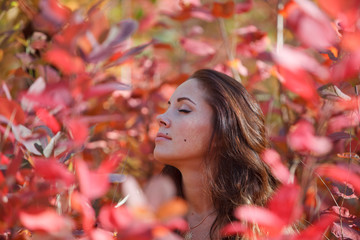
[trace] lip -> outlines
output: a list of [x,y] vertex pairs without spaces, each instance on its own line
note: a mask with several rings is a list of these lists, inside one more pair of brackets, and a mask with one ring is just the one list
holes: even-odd
[[162,133],[158,133],[156,136],[155,141],[164,140],[172,140],[172,138]]

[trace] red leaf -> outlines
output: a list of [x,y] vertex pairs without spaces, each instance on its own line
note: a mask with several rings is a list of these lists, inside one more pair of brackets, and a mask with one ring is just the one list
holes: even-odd
[[12,120],[15,125],[22,124],[25,122],[26,116],[19,104],[14,101],[8,99],[3,97],[0,97],[0,115],[2,115],[8,119],[9,121]]
[[277,215],[268,209],[256,206],[239,206],[235,211],[235,215],[238,219],[246,221],[250,223],[255,223],[259,225],[259,227],[269,234],[269,236],[275,236],[279,234],[282,230],[284,228],[285,224],[284,220],[282,219]]
[[182,37],[180,40],[180,43],[185,50],[196,55],[203,56],[207,56],[215,54],[215,49],[209,44],[203,41],[196,40]]
[[224,3],[214,2],[213,4],[212,13],[215,17],[222,18],[228,18],[232,17],[235,12],[235,5],[233,1],[231,0]]
[[232,222],[228,224],[221,230],[221,235],[224,236],[232,236],[238,234],[240,234],[248,232],[248,229],[243,223],[239,222]]
[[319,99],[318,93],[317,93],[315,84],[313,79],[308,73],[301,69],[298,69],[294,71],[284,67],[278,66],[278,71],[280,75],[278,76],[280,81],[286,88],[302,97],[303,98],[311,103],[317,103]]
[[10,159],[6,156],[4,155],[6,154],[0,153],[0,165],[9,165],[10,161]]
[[80,146],[81,145],[87,140],[88,136],[88,131],[87,124],[79,119],[71,119],[66,122],[66,125],[76,145]]
[[88,198],[76,191],[72,193],[71,198],[71,207],[75,210],[81,213],[82,219],[82,224],[84,231],[88,233],[94,228],[95,222],[95,212],[93,208],[92,207],[91,203]]
[[293,125],[290,129],[290,133],[288,135],[288,142],[291,148],[296,151],[306,153],[310,152],[316,155],[324,155],[331,151],[332,145],[331,141],[327,137],[315,136],[315,131],[311,123],[305,120],[300,120],[297,124]]
[[42,10],[41,13],[46,19],[47,20],[58,26],[62,25],[68,20],[71,15],[71,10],[65,6],[61,4],[56,0],[41,0],[39,4],[40,9]]
[[304,230],[298,235],[295,236],[294,240],[304,240],[302,239],[311,240],[319,240],[323,239],[323,235],[326,230],[337,218],[337,217],[333,215],[328,214],[322,217],[316,222],[315,223]]
[[272,149],[267,149],[263,152],[262,157],[263,161],[267,163],[271,168],[271,170],[275,177],[281,181],[284,184],[288,183],[288,182],[290,179],[290,173],[289,171],[282,162],[281,159],[280,155],[274,150]]
[[93,171],[89,170],[87,164],[82,160],[77,158],[76,163],[76,173],[79,180],[79,182],[80,190],[82,194],[90,199],[93,199],[98,198],[104,195],[108,190],[110,186],[108,179],[108,174],[102,173],[98,171]]
[[328,13],[339,20],[341,27],[346,29],[351,27],[355,24],[358,19],[358,10],[360,7],[360,2],[357,0],[345,0],[347,1],[339,0],[319,0],[318,2],[321,8],[322,8]]
[[98,172],[101,173],[108,174],[116,170],[120,163],[124,158],[126,153],[125,152],[120,150],[108,156],[108,158],[101,163],[98,169]]
[[36,113],[37,117],[47,125],[53,132],[54,133],[58,133],[56,132],[60,131],[60,126],[58,122],[55,117],[46,110],[46,109],[41,108],[36,111]]
[[58,48],[53,48],[45,53],[44,58],[47,61],[52,64],[56,67],[64,74],[68,75],[81,73],[85,71],[85,66],[82,59],[79,57],[71,55],[65,50]]
[[280,187],[275,193],[268,204],[268,209],[274,213],[283,220],[285,225],[289,225],[300,218],[303,211],[302,207],[298,205],[300,194],[300,187],[295,184],[288,184]]
[[323,177],[327,177],[339,182],[344,183],[350,183],[358,194],[360,193],[360,177],[356,174],[347,169],[337,166],[328,164],[325,164],[321,165],[315,169],[315,173]]
[[256,26],[252,25],[249,25],[244,27],[236,29],[236,34],[242,39],[244,43],[248,44],[252,42],[255,42],[261,40],[268,35],[266,33],[259,30]]
[[67,170],[68,169],[64,166],[65,165],[60,163],[55,159],[50,159],[34,158],[34,165],[35,173],[40,176],[49,181],[56,183],[61,180],[68,187],[72,184],[73,184],[75,179],[73,174]]
[[20,211],[19,216],[20,222],[27,228],[32,231],[43,231],[49,233],[53,233],[51,234],[57,233],[68,227],[72,225],[72,222],[64,217],[57,214],[55,210],[51,209],[43,209],[45,210],[35,211],[36,212],[28,211]]
[[78,40],[78,36],[81,34],[84,34],[89,27],[89,23],[87,22],[83,22],[76,24],[74,23],[67,25],[65,29],[64,29],[53,37],[55,43],[63,48],[68,49],[73,49],[74,47],[75,40]]
[[129,49],[124,52],[117,52],[112,55],[109,59],[107,65],[106,63],[106,68],[112,67],[123,63],[131,57],[141,52],[146,48],[157,41],[152,41]]
[[359,46],[358,44],[360,41],[360,32],[358,31],[356,32],[345,32],[342,37],[341,44],[342,48],[346,51],[355,51],[359,50]]
[[306,46],[312,47],[319,50],[325,49],[334,45],[338,41],[336,32],[335,31],[326,15],[320,10],[317,7],[314,3],[307,0],[294,0],[288,2],[286,8],[285,6],[285,11],[281,12],[285,15],[287,21],[287,25],[292,29],[297,36],[300,41]]

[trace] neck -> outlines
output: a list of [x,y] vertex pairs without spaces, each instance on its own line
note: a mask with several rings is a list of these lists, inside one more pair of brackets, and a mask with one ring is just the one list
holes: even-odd
[[182,172],[183,189],[185,197],[189,205],[189,214],[195,214],[200,216],[208,214],[213,211],[213,206],[210,195],[208,191],[208,185],[206,184],[204,170],[203,166],[199,166],[198,168],[186,168],[178,169]]

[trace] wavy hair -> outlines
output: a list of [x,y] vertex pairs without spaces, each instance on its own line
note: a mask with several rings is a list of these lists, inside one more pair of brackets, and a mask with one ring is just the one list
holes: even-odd
[[[208,69],[202,69],[195,72],[189,79],[197,79],[206,92],[206,101],[212,108],[214,113],[213,124],[213,131],[208,151],[204,163],[205,165],[206,179],[209,184],[208,189],[213,205],[216,210],[217,216],[211,227],[210,232],[211,239],[218,239],[222,227],[234,220],[234,211],[239,205],[249,204],[263,206],[271,195],[277,185],[277,181],[272,174],[268,166],[261,160],[260,155],[268,145],[268,140],[266,134],[265,123],[263,114],[258,104],[255,100],[246,90],[243,85],[231,77],[219,72]],[[163,174],[168,175],[174,180],[177,187],[178,195],[184,197],[182,189],[182,177],[180,171],[171,166],[165,166],[163,170]]]

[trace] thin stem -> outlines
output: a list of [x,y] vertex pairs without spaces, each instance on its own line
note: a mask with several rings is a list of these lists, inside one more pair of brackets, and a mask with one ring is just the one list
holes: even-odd
[[283,33],[284,27],[284,19],[282,15],[278,13],[280,12],[279,11],[283,9],[283,4],[282,0],[278,0],[277,7],[277,36],[276,49],[276,53],[279,53],[283,47],[284,43]]
[[[233,56],[229,39],[226,32],[226,28],[224,20],[221,18],[219,18],[218,21],[222,38],[222,39],[224,43],[227,55],[227,57],[229,61],[233,61],[234,60],[234,56]],[[236,69],[233,69],[235,68],[231,66],[231,70],[234,77],[237,81],[241,82],[241,79],[240,75]]]

